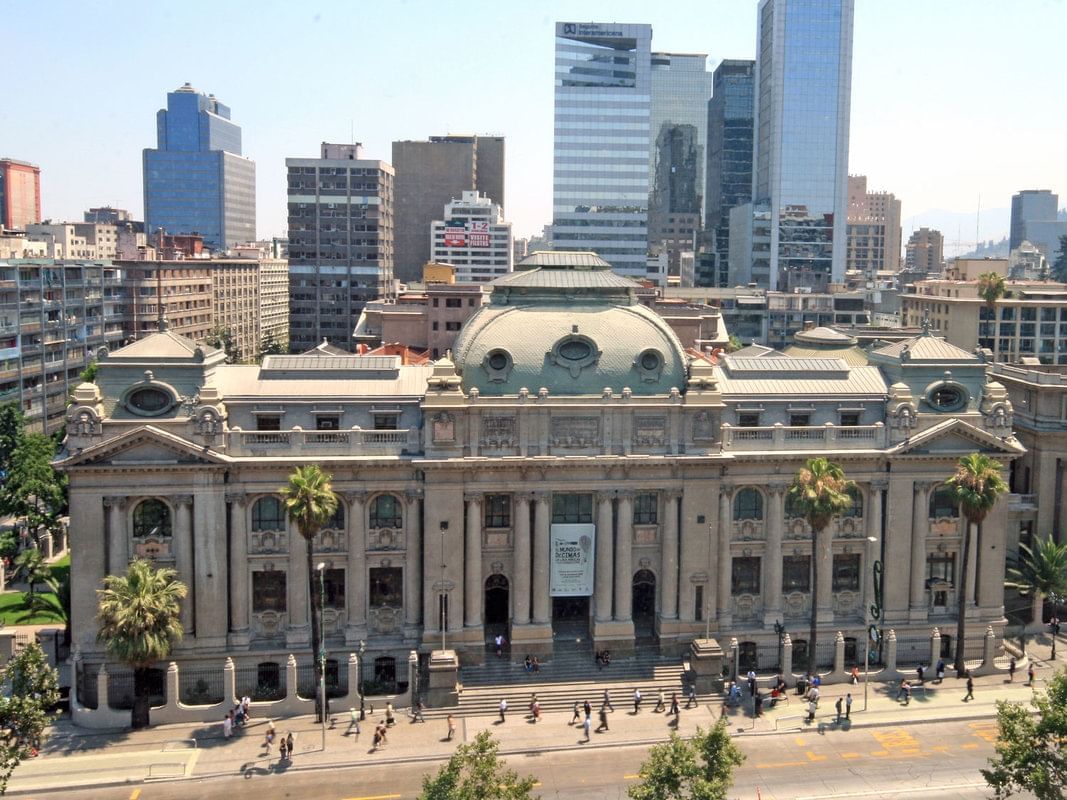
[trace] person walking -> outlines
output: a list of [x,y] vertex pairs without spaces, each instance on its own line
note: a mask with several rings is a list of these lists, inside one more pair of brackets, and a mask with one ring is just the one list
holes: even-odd
[[497,634],[494,639],[495,649],[495,653],[497,658],[501,658],[503,654],[504,638],[501,634]]
[[758,689],[753,701],[754,717],[762,717],[763,711],[763,697],[761,692]]
[[349,736],[354,728],[357,741],[361,732],[360,721],[360,716],[358,710],[353,706],[350,710],[350,720],[348,728],[346,729],[345,736]]
[[838,697],[835,703],[836,716],[835,723],[839,725],[842,719],[843,703],[843,698]]
[[386,703],[385,708],[385,723],[387,727],[392,727],[395,723],[395,712],[391,701]]
[[750,669],[747,674],[747,680],[750,693],[750,697],[755,697],[757,679],[756,674],[753,670]]
[[925,670],[924,666],[920,663],[916,669],[918,684],[921,685],[924,683],[924,678]]
[[943,682],[945,672],[946,668],[945,663],[943,658],[938,660],[935,671],[936,675],[937,683],[939,684]]
[[581,717],[579,701],[575,700],[573,706],[573,713],[572,718],[568,724],[572,725],[579,721]]
[[640,690],[636,687],[633,694],[634,715],[638,714],[640,709],[641,701],[642,699]]
[[609,730],[607,711],[605,707],[602,705],[599,711],[599,719],[600,721],[598,727],[596,728],[596,732],[604,732]]
[[967,701],[974,698],[973,689],[974,691],[974,686],[973,677],[969,671],[965,674],[967,675],[966,686],[966,694],[963,701]]
[[288,760],[288,746],[286,738],[282,737],[279,742],[279,761],[283,762]]
[[688,709],[692,706],[696,706],[697,702],[696,693],[694,684],[690,683],[687,687],[687,700],[685,708]]
[[377,729],[379,734],[379,743],[383,746],[387,744],[387,725],[384,720],[379,723],[379,725]]
[[287,733],[286,742],[288,754],[288,759],[291,763],[293,757],[295,753],[295,741],[293,733],[290,731]]
[[507,700],[502,698],[499,703],[499,709],[500,723],[504,723],[507,709]]
[[850,721],[850,716],[853,699],[851,693],[847,693],[845,700],[845,719]]
[[1009,682],[1013,682],[1015,673],[1017,668],[1017,664],[1016,660],[1014,656],[1012,656],[1009,662],[1008,673],[1009,671]]
[[658,698],[657,703],[653,710],[654,713],[659,713],[665,710],[665,692],[661,688],[658,694]]
[[809,700],[808,705],[808,711],[807,722],[810,723],[814,721],[817,708],[817,702],[814,700]]
[[672,694],[670,705],[670,709],[669,714],[675,716],[676,718],[680,716],[679,705],[677,696],[676,692]]
[[592,708],[590,701],[588,699],[584,701],[583,708],[585,718],[591,718]]
[[224,718],[222,725],[224,739],[228,739],[232,737],[233,731],[233,712],[230,710]]
[[376,752],[383,742],[384,734],[383,735],[384,726],[376,726],[373,736],[372,747],[372,752]]
[[1034,663],[1032,659],[1028,667],[1028,686],[1033,686],[1035,681],[1036,673],[1036,668]]
[[452,741],[456,731],[456,723],[453,714],[449,713],[447,716],[447,734],[446,741]]
[[273,720],[268,719],[265,733],[264,746],[266,754],[269,758],[275,735],[275,728]]
[[421,722],[425,723],[424,711],[425,709],[424,703],[420,700],[411,708],[411,723]]
[[[612,703],[611,703],[608,689],[605,688],[603,692],[603,704],[612,712],[616,711],[615,710]],[[588,706],[588,701],[586,701],[586,705]]]
[[583,721],[584,741],[588,742],[590,740],[591,724],[591,719],[588,715]]

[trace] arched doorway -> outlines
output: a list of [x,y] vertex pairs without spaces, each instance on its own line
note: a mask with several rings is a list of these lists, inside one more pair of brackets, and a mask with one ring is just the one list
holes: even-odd
[[484,590],[484,630],[487,643],[493,641],[498,634],[508,637],[509,632],[508,627],[510,616],[509,581],[503,574],[493,574],[486,579]]
[[642,569],[634,574],[632,582],[632,617],[634,625],[635,636],[639,638],[649,638],[655,636],[656,588],[656,577],[650,570]]

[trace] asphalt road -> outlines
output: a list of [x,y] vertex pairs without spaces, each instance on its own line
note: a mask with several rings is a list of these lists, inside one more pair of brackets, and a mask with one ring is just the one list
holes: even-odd
[[[736,739],[748,758],[737,772],[731,797],[770,800],[822,800],[856,798],[867,800],[907,798],[985,798],[990,796],[978,771],[992,754],[996,727],[992,720],[846,729],[827,728],[821,733],[742,737]],[[317,800],[399,800],[417,797],[423,775],[436,769],[434,765],[418,764],[409,769],[396,765],[266,773],[215,779],[48,793],[46,797],[64,800],[173,800],[251,797],[260,800],[313,797]],[[540,783],[536,790],[543,798],[598,800],[626,798],[626,788],[635,781],[647,747],[597,748],[594,758],[581,750],[508,756],[509,764],[522,774],[534,774]],[[45,794],[27,796],[44,800]]]

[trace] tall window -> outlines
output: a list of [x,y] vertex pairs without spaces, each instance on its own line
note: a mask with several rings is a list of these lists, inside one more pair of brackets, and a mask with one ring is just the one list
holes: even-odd
[[272,496],[266,496],[258,499],[253,506],[252,513],[252,529],[257,532],[285,530],[284,508],[280,499]]
[[511,528],[511,494],[490,494],[484,496],[484,524],[487,529],[496,528]]
[[936,552],[928,555],[927,562],[927,581],[928,585],[935,582],[944,582],[954,586],[955,576],[955,569],[956,553],[948,553]]
[[390,607],[397,608],[403,606],[402,595],[402,567],[376,567],[369,570],[369,603],[371,608]]
[[370,529],[393,528],[402,528],[402,515],[400,499],[394,495],[388,494],[383,494],[375,497],[371,503],[370,514]]
[[851,503],[842,513],[842,517],[846,517],[859,518],[863,516],[863,496],[858,487],[852,486],[845,491],[850,496]]
[[156,537],[168,537],[172,535],[170,508],[163,501],[156,499],[148,499],[139,503],[135,508],[133,514],[133,536],[137,538]]
[[755,594],[760,593],[760,567],[761,559],[757,557],[733,557],[732,562],[732,595]]
[[343,502],[339,500],[332,516],[326,522],[323,526],[324,529],[337,530],[344,530],[345,526],[345,514]]
[[286,612],[286,572],[278,570],[271,570],[267,571],[253,571],[252,576],[252,591],[253,595],[252,610],[257,613],[266,611],[281,612]]
[[637,525],[649,525],[658,523],[658,495],[655,493],[639,493],[634,496],[633,517],[633,523]]
[[313,587],[323,592],[324,608],[341,609],[345,607],[345,570],[338,568],[323,569],[322,586]]
[[592,522],[592,494],[554,494],[552,500],[552,522],[556,524],[576,524]]
[[763,520],[763,497],[759,491],[749,486],[740,490],[734,500],[734,520],[754,519]]
[[836,592],[841,591],[860,591],[860,554],[834,554],[832,567],[833,571],[832,590]]
[[929,505],[929,512],[930,518],[955,518],[959,516],[953,490],[947,486],[939,486],[931,495]]
[[811,556],[783,556],[782,592],[800,592],[805,593],[810,592],[811,564]]

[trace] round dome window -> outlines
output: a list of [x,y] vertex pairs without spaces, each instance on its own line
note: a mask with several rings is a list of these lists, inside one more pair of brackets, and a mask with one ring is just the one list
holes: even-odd
[[580,361],[589,357],[591,352],[591,348],[589,344],[582,340],[571,340],[560,345],[559,349],[559,353],[563,358],[573,361]]
[[153,387],[138,388],[128,396],[127,405],[135,413],[146,416],[153,416],[166,412],[172,406],[173,400],[169,393],[161,389]]
[[567,370],[572,378],[578,378],[584,368],[589,367],[596,364],[601,354],[594,341],[577,333],[577,325],[575,330],[569,335],[557,341],[552,350],[546,354],[551,362]]
[[510,353],[503,349],[493,349],[488,352],[483,359],[482,366],[488,376],[490,381],[495,382],[505,382],[512,368],[512,359]]
[[654,370],[659,366],[660,360],[657,354],[653,352],[645,352],[641,357],[641,366],[646,370]]
[[946,383],[941,383],[928,390],[927,401],[932,407],[940,411],[955,411],[960,409],[966,404],[968,397],[964,388],[956,384]]
[[633,364],[643,381],[650,382],[654,382],[658,380],[663,369],[664,363],[664,358],[661,352],[655,349],[650,348],[643,351],[638,355]]

